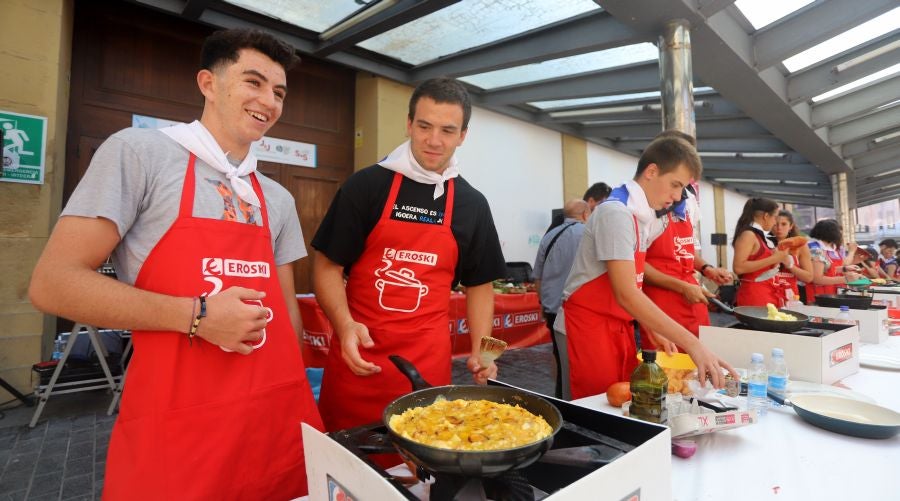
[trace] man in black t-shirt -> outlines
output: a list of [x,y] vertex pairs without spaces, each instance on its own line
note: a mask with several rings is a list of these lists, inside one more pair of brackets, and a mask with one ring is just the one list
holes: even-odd
[[[480,339],[491,334],[493,315],[493,280],[506,276],[505,265],[487,199],[460,176],[454,152],[466,136],[471,107],[466,89],[454,80],[441,78],[427,81],[416,88],[410,101],[407,128],[410,139],[377,164],[353,174],[339,190],[315,236],[314,284],[317,298],[335,330],[323,378],[319,406],[328,430],[344,429],[380,420],[384,406],[410,389],[410,383],[389,362],[387,356],[397,354],[412,362],[428,382],[435,385],[450,384],[451,341],[448,325],[456,335],[469,333],[472,349],[467,365],[479,384],[496,375],[495,364],[483,365],[480,359]],[[467,286],[467,321],[449,326],[449,301],[453,283]]]

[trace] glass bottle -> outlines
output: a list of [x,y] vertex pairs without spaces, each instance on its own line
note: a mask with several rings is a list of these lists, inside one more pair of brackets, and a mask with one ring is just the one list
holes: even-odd
[[632,401],[629,412],[631,417],[651,422],[663,424],[667,423],[667,416],[666,395],[668,387],[668,382],[665,372],[656,363],[656,350],[642,350],[642,362],[633,372],[630,380],[632,396]]

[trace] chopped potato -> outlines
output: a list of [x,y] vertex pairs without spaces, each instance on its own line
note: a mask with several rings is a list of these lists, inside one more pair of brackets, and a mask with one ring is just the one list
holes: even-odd
[[390,427],[401,436],[419,443],[438,448],[458,450],[495,450],[515,448],[539,441],[551,435],[553,430],[543,417],[536,415],[521,407],[484,400],[444,400],[438,399],[431,405],[408,409],[401,414],[392,416],[389,421]]
[[786,321],[796,321],[797,317],[796,316],[781,312],[771,303],[767,303],[766,307],[767,309],[767,317],[769,320]]

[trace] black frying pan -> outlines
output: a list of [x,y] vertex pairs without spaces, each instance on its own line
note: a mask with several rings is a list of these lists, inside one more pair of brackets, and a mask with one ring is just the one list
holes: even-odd
[[783,309],[778,310],[794,316],[798,319],[794,321],[773,320],[768,318],[768,312],[766,307],[742,306],[731,308],[715,297],[712,297],[707,299],[725,312],[733,314],[738,320],[752,329],[757,330],[771,332],[791,333],[804,328],[809,322],[809,317],[805,314]]
[[782,405],[790,405],[802,419],[818,427],[841,434],[865,438],[880,439],[890,438],[900,433],[900,413],[874,404],[825,394],[806,394],[794,395],[787,399],[769,391],[768,396]]
[[840,306],[847,306],[851,309],[860,309],[865,310],[871,307],[873,296],[869,295],[830,294],[815,295],[815,301],[816,305],[824,307],[840,308]]
[[[492,476],[511,470],[525,467],[540,459],[550,450],[555,436],[563,425],[563,419],[558,409],[548,401],[538,396],[518,389],[495,386],[460,386],[454,385],[431,387],[410,362],[393,354],[390,359],[412,382],[414,391],[391,402],[383,411],[383,421],[393,442],[401,454],[431,473],[446,473],[468,476]],[[544,418],[553,430],[551,435],[540,441],[516,448],[492,451],[460,451],[431,447],[405,438],[394,432],[389,425],[390,417],[411,408],[431,405],[439,395],[447,399],[485,400],[519,406]],[[590,447],[585,447],[588,451],[576,451],[599,467],[613,458],[603,459],[597,454],[591,454]],[[563,463],[572,453],[570,449],[559,449],[558,459],[551,452],[545,462]]]

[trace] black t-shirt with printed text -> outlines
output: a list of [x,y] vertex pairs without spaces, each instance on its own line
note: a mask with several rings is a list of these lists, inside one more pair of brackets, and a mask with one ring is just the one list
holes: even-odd
[[[394,173],[376,164],[353,174],[338,191],[312,241],[312,246],[333,261],[344,266],[347,273],[364,251],[366,239],[378,222],[389,195]],[[451,226],[451,231],[457,243],[459,256],[453,283],[459,282],[467,286],[480,285],[506,276],[505,263],[489,206],[485,197],[459,175],[454,180],[454,202]],[[443,196],[433,199],[434,185],[421,184],[404,177],[390,218],[410,223],[408,231],[416,231],[417,224],[443,224],[447,182]]]

